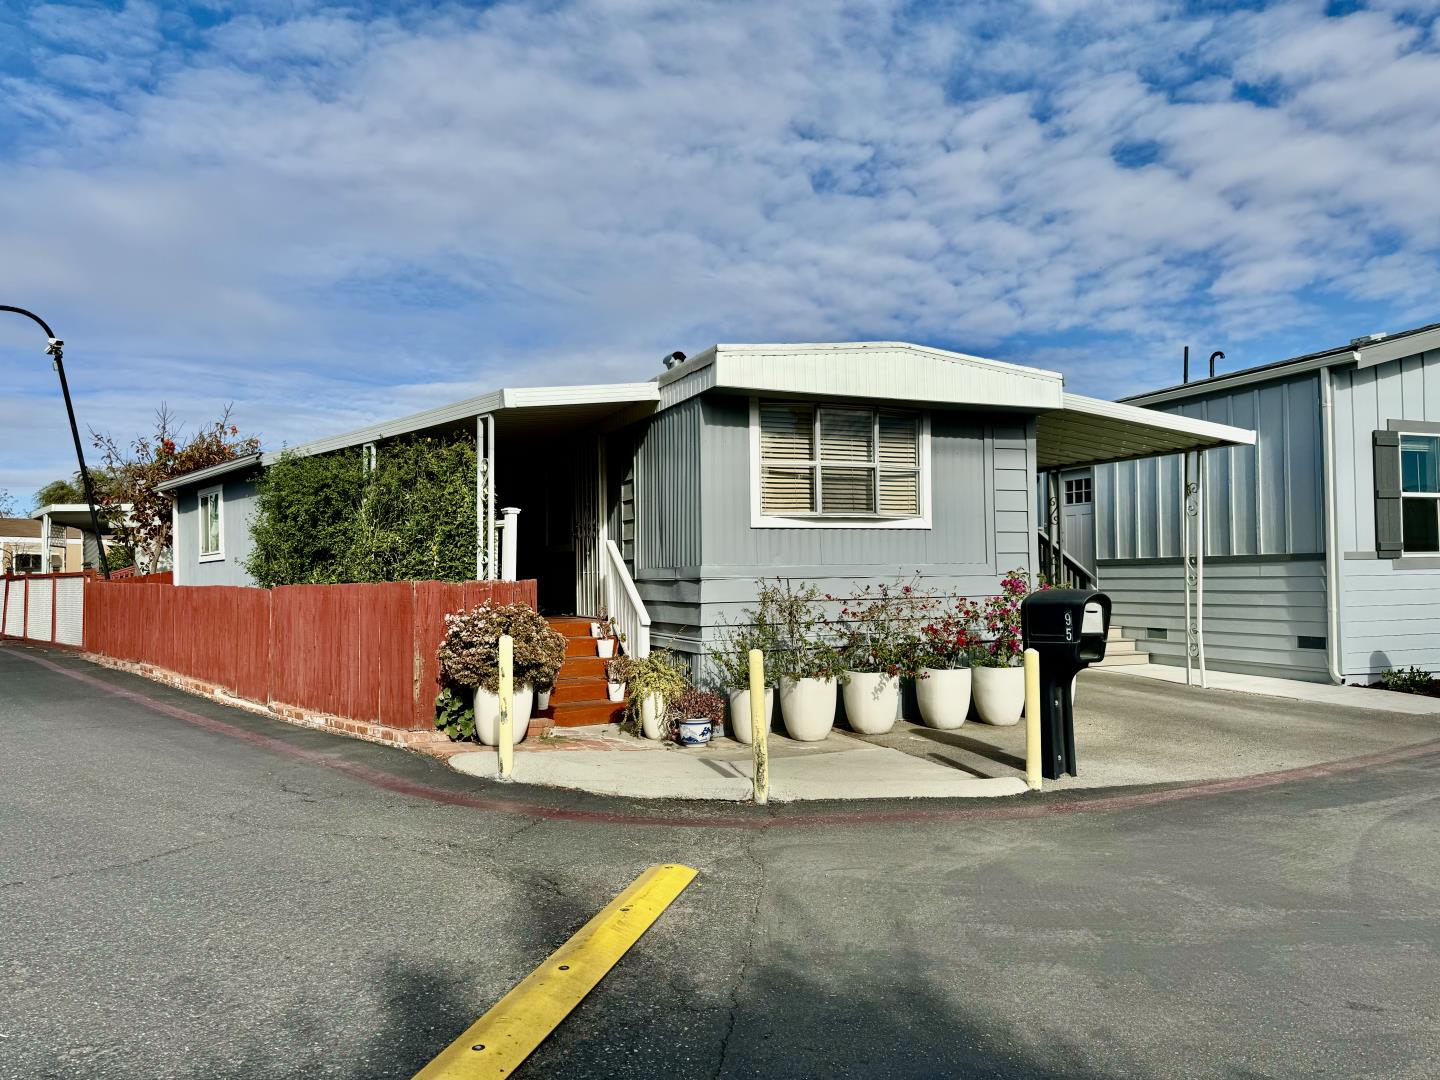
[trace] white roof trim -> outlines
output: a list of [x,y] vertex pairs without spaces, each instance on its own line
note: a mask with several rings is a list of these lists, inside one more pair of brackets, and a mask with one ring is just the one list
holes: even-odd
[[1062,409],[1042,412],[1037,419],[1037,467],[1043,470],[1091,465],[1235,445],[1255,445],[1255,431],[1121,403],[1107,401],[1066,393]]
[[239,470],[260,462],[262,456],[259,452],[240,456],[231,460],[179,475],[156,485],[156,490],[166,492]]
[[295,456],[307,456],[394,437],[473,417],[515,409],[573,406],[597,404],[633,404],[659,401],[659,388],[654,380],[644,382],[541,387],[504,388],[458,402],[279,451],[266,452],[261,463],[268,466],[279,460],[283,452]]
[[1360,370],[1393,360],[1405,358],[1434,349],[1440,348],[1440,327],[1426,332],[1390,338],[1383,338],[1357,348],[1355,354]]
[[858,342],[778,344],[718,344],[658,375],[663,409],[711,389],[808,397],[835,397],[982,408],[1007,408],[1035,411],[1059,407],[1064,380],[1060,373],[905,342]]

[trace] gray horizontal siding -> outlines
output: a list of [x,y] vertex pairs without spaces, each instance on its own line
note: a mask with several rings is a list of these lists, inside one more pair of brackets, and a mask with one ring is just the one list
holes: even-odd
[[[1298,637],[1326,637],[1325,567],[1322,557],[1277,562],[1238,558],[1206,563],[1204,582],[1204,630],[1207,664],[1219,670],[1248,671],[1293,678],[1318,679],[1326,678],[1326,650],[1299,648]],[[1099,563],[1099,588],[1112,598],[1112,622],[1140,641],[1156,663],[1185,664],[1184,582],[1182,564],[1176,560],[1149,564]],[[1155,627],[1167,631],[1166,640],[1146,639],[1144,630]]]
[[[1210,450],[1203,455],[1207,555],[1308,554],[1324,551],[1323,488],[1318,376],[1312,373],[1258,387],[1242,387],[1156,408],[1164,411],[1256,430],[1257,445]],[[1181,464],[1178,455],[1096,467],[1095,474],[1096,557],[1100,560],[1178,557],[1180,553]]]
[[257,506],[255,486],[252,481],[228,478],[222,484],[223,560],[199,562],[199,539],[198,492],[214,484],[201,484],[175,492],[179,513],[173,551],[176,584],[247,586],[255,584],[243,565],[253,547],[249,528]]
[[1432,672],[1440,672],[1440,570],[1430,569],[1418,570],[1404,569],[1402,559],[1397,567],[1392,560],[1347,560],[1341,564],[1342,670],[1348,679],[1377,676],[1384,668],[1417,666]]

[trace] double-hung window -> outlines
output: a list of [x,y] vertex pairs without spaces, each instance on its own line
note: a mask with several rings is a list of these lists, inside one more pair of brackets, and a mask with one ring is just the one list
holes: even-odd
[[1402,533],[1403,553],[1440,553],[1440,435],[1402,434],[1400,438]]
[[754,445],[758,451],[756,525],[774,525],[807,522],[815,524],[923,524],[926,510],[925,427],[921,414],[876,408],[791,402],[757,402],[753,410]]
[[199,561],[219,560],[223,558],[222,488],[218,486],[201,490],[198,496],[199,522]]

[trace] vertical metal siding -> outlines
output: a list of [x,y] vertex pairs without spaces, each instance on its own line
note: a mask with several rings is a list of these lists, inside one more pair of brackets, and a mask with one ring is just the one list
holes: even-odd
[[677,569],[697,566],[700,561],[700,501],[701,497],[700,398],[693,398],[657,415],[644,431],[639,448],[641,495],[637,509],[641,554],[640,569]]
[[[1207,554],[1213,556],[1268,554],[1315,554],[1324,547],[1318,376],[1309,374],[1262,387],[1244,387],[1161,408],[1182,415],[1256,429],[1258,445],[1207,451],[1205,455]],[[1097,559],[1177,558],[1180,552],[1179,456],[1099,466],[1095,472]]]

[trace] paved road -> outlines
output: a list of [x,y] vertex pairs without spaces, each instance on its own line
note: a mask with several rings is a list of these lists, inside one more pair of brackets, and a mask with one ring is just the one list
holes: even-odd
[[1416,756],[1362,772],[1225,795],[1086,811],[1087,795],[1045,795],[1039,805],[1067,811],[1025,818],[1035,797],[933,820],[837,820],[825,806],[784,811],[638,807],[470,781],[427,759],[268,721],[56,654],[0,647],[0,1078],[407,1077],[647,865],[680,858],[701,869],[701,877],[522,1071],[532,1077],[1084,1077],[1435,1076],[1440,1054],[1440,803],[1440,755]]

